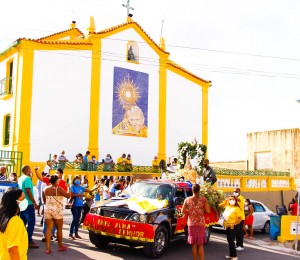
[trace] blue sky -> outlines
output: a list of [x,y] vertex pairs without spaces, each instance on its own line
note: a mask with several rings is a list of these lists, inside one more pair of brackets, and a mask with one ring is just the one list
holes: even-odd
[[[142,1],[132,0],[131,4],[134,8],[133,19],[141,25],[154,41],[158,43],[161,32],[166,41],[166,50],[171,53],[170,58],[200,77],[212,81],[209,97],[209,156],[211,161],[222,161],[246,159],[247,145],[246,133],[251,132],[292,128],[298,128],[300,124],[300,104],[294,101],[300,98],[300,36],[299,32],[300,18],[299,14],[300,4],[298,0],[281,1],[277,0],[208,0],[169,1],[165,0]],[[84,32],[89,26],[89,15],[94,16],[97,30],[101,30],[124,22],[126,17],[126,9],[122,7],[126,0],[66,0],[62,1],[54,0],[30,0],[24,1],[17,0],[1,2],[0,19],[0,50],[3,50],[19,37],[39,38],[68,28],[72,20],[77,21],[77,27]]]

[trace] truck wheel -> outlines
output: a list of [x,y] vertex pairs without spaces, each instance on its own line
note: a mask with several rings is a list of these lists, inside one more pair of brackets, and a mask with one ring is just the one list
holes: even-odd
[[169,237],[167,229],[165,226],[162,225],[157,228],[155,233],[154,242],[145,244],[144,247],[144,252],[146,256],[153,258],[158,258],[163,254],[167,247],[169,239]]
[[109,239],[106,237],[91,231],[89,231],[89,238],[92,244],[94,244],[96,247],[101,248],[107,246],[109,243]]
[[212,227],[210,225],[209,227],[205,227],[205,245],[208,243],[210,238],[211,232]]

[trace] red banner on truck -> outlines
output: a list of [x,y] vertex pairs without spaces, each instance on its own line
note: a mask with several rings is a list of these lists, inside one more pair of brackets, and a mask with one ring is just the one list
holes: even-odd
[[154,242],[154,236],[155,232],[153,226],[149,224],[130,221],[100,216],[101,215],[87,214],[83,224],[83,228],[90,230],[105,236],[112,236],[118,238],[124,238],[130,240],[137,240],[149,242]]

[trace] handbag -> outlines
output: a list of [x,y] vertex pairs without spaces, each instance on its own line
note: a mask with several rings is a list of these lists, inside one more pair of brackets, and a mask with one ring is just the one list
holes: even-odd
[[65,204],[65,209],[71,209],[73,205],[74,201],[74,197],[70,197],[67,201],[66,206]]

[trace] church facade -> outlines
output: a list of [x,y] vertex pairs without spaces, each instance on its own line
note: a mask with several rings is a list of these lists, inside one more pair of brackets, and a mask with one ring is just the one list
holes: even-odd
[[0,54],[0,119],[0,129],[2,133],[0,137],[1,150],[23,152],[23,165],[46,161],[50,154],[58,154],[65,149],[68,160],[73,161],[77,153],[84,153],[88,150],[100,160],[108,153],[112,155],[115,161],[122,153],[131,154],[134,165],[150,165],[154,155],[158,155],[159,159],[165,159],[169,156],[177,154],[177,143],[184,141],[189,141],[196,137],[199,142],[207,145],[208,135],[208,91],[211,83],[193,74],[171,60],[165,46],[164,39],[158,44],[147,34],[139,24],[128,17],[125,23],[97,32],[91,16],[90,27],[86,35],[79,30],[73,21],[70,29],[38,39],[30,39],[20,38]]

